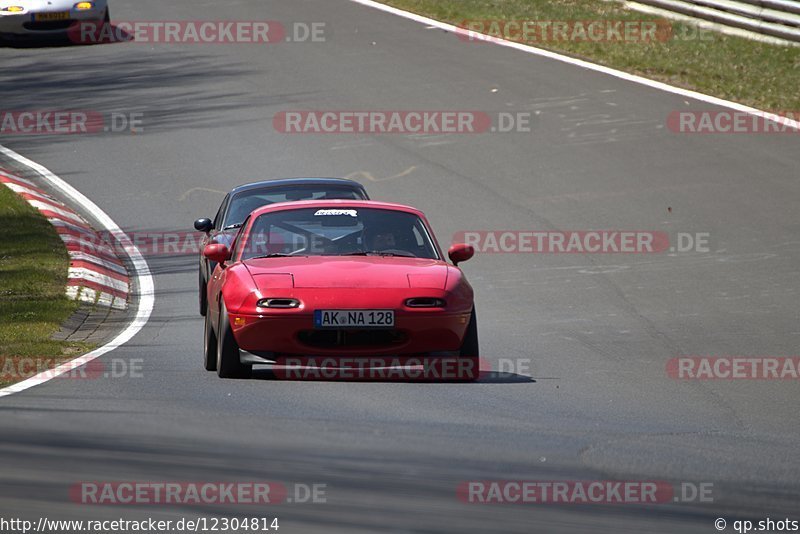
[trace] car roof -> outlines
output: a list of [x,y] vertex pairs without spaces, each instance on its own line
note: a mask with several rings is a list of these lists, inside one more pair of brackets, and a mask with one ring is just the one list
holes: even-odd
[[353,189],[365,190],[363,185],[352,180],[341,178],[321,178],[286,178],[265,180],[239,185],[230,191],[231,196],[241,192],[255,189],[272,188],[270,187],[283,188],[289,186],[332,186],[345,187]]
[[288,210],[308,208],[366,208],[381,209],[395,211],[400,211],[417,215],[425,219],[424,213],[415,208],[406,205],[372,200],[353,200],[334,199],[330,200],[308,200],[289,202],[274,203],[258,208],[251,213],[251,217],[256,217],[265,213]]

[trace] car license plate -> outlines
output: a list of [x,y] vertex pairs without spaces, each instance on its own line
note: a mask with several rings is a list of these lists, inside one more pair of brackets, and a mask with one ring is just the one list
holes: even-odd
[[394,326],[395,315],[393,310],[315,310],[314,317],[314,324],[315,328],[389,328]]
[[33,21],[38,22],[59,21],[66,20],[70,20],[70,11],[64,12],[56,12],[34,13],[33,16]]

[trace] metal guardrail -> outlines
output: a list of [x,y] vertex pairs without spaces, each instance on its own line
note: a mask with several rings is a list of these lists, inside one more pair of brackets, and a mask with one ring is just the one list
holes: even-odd
[[789,13],[793,13],[800,14],[800,2],[796,0],[740,0],[741,2],[759,6]]
[[721,24],[793,41],[800,42],[800,1],[794,0],[634,0],[639,3],[706,20]]

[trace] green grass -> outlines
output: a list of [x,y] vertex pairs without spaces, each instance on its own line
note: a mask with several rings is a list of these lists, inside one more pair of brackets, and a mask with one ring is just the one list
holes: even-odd
[[[704,39],[679,39],[674,36],[696,35],[693,28],[680,23],[672,23],[674,37],[663,42],[643,43],[549,41],[530,44],[647,77],[715,96],[772,111],[800,111],[800,47],[777,46],[711,32],[703,32]],[[664,21],[658,17],[624,9],[620,3],[596,0],[384,0],[384,3],[461,26],[466,21],[506,20],[573,21],[603,20]],[[486,46],[479,43],[464,42],[464,46]]]
[[[39,366],[43,363],[51,366],[91,347],[87,344],[62,342],[50,339],[64,321],[78,308],[79,304],[66,298],[65,291],[69,259],[66,249],[54,229],[45,218],[5,186],[0,185],[0,300],[0,385],[15,381],[13,374],[9,377],[10,362],[17,362],[21,359],[34,359]],[[16,363],[11,368],[18,369]]]

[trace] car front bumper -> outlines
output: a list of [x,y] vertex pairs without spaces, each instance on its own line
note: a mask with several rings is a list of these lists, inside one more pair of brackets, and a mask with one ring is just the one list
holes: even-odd
[[230,314],[231,325],[237,342],[242,350],[264,359],[304,355],[316,355],[330,357],[356,357],[408,355],[454,352],[460,349],[470,318],[470,312],[447,312],[417,311],[410,313],[397,311],[395,317],[395,327],[386,329],[314,329],[313,313],[291,313],[263,315]]
[[69,10],[69,19],[42,22],[34,20],[34,15],[45,12],[39,10],[16,13],[0,13],[0,36],[15,37],[27,37],[64,35],[68,33],[70,29],[74,28],[82,22],[97,21],[102,20],[106,13],[107,3],[95,2],[94,8],[80,11],[73,9]]

